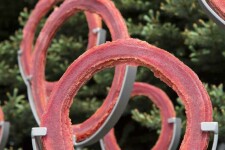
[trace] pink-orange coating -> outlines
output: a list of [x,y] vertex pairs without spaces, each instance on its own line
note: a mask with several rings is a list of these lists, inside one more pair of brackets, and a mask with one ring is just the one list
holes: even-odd
[[[139,65],[147,67],[153,71],[154,75],[171,87],[178,95],[182,100],[186,111],[187,121],[186,132],[180,148],[182,150],[188,150],[192,149],[199,150],[205,150],[208,145],[208,133],[202,132],[200,126],[201,122],[212,122],[212,107],[210,99],[202,83],[194,72],[177,58],[169,53],[161,49],[139,40],[133,39],[122,39],[95,47],[86,52],[71,64],[51,93],[47,107],[46,112],[43,116],[41,122],[41,126],[47,127],[48,131],[47,136],[43,137],[43,141],[45,149],[69,150],[73,149],[72,136],[72,129],[71,122],[69,118],[69,109],[73,101],[73,98],[81,86],[97,72],[103,69],[123,64],[132,65]],[[92,126],[93,122],[88,125]]]
[[[126,25],[120,13],[116,8],[113,2],[108,0],[66,0],[63,4],[52,13],[47,20],[37,40],[34,50],[33,64],[34,66],[32,72],[33,77],[31,81],[32,83],[32,91],[35,105],[39,116],[41,116],[45,110],[47,103],[46,95],[47,95],[45,86],[44,77],[46,56],[48,47],[50,44],[52,39],[56,32],[63,23],[75,13],[79,10],[83,10],[98,14],[103,20],[109,28],[112,38],[112,40],[129,38],[129,36]],[[84,140],[95,132],[102,124],[108,116],[113,108],[119,95],[122,86],[125,73],[125,65],[121,65],[116,67],[113,82],[110,91],[100,109],[97,110],[96,113],[83,123],[73,126],[74,133],[76,134],[76,138],[78,142]],[[92,123],[92,126],[89,125]]]

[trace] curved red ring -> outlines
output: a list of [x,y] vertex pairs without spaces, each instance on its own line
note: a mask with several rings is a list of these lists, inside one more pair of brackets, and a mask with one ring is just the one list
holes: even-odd
[[[201,122],[212,122],[212,107],[210,99],[203,85],[195,73],[188,67],[176,58],[176,57],[165,51],[140,40],[130,39],[122,39],[95,47],[86,52],[70,65],[51,94],[47,107],[46,112],[42,117],[41,126],[47,127],[48,131],[47,136],[43,137],[43,141],[45,149],[56,149],[61,150],[66,149],[68,150],[73,149],[71,122],[69,118],[69,109],[72,103],[74,97],[81,86],[97,72],[104,69],[125,63],[129,65],[139,65],[147,67],[153,71],[155,76],[159,78],[168,85],[174,89],[183,102],[186,110],[187,122],[186,133],[182,142],[180,149],[184,150],[195,149],[206,149],[208,144],[208,133],[202,132],[200,126]],[[99,116],[96,113],[96,117],[102,117],[104,116]]]
[[[124,38],[123,39],[130,37],[129,36],[126,25],[119,11],[117,10],[112,1],[106,0],[67,0],[56,10],[51,15],[48,19],[39,36],[36,43],[34,53],[35,56],[33,62],[34,66],[32,72],[32,91],[36,106],[39,116],[42,115],[46,107],[47,102],[45,90],[44,76],[45,64],[47,49],[54,35],[59,27],[70,17],[76,12],[79,10],[77,9],[93,12],[100,15],[105,22],[109,29],[113,40]],[[74,125],[73,129],[76,134],[77,143],[93,134],[102,124],[108,116],[113,108],[119,95],[120,91],[122,87],[125,70],[126,65],[122,65],[116,67],[115,73],[112,85],[108,95],[102,106],[98,109],[94,115],[81,124],[77,125]],[[97,114],[101,114],[101,117],[97,117],[96,113]],[[93,122],[92,126],[90,126],[90,122]],[[54,26],[51,25],[54,24]]]
[[[37,27],[41,20],[53,7],[57,2],[60,2],[57,0],[39,0],[31,14],[23,30],[23,38],[21,42],[20,48],[23,52],[23,55],[21,55],[21,60],[25,75],[29,76],[31,68],[33,44],[35,33]],[[93,31],[93,29],[97,28],[101,28],[101,20],[99,16],[95,14],[89,12],[85,12],[86,18],[88,23],[89,31],[89,36],[87,49],[88,49],[96,45],[97,37],[97,36]],[[51,82],[47,82],[47,88],[48,94],[51,90],[52,86],[53,86]]]
[[[164,150],[168,149],[172,139],[173,131],[173,125],[168,123],[168,119],[174,117],[175,117],[175,111],[172,103],[170,99],[166,94],[165,92],[158,88],[154,86],[144,83],[139,82],[135,82],[133,88],[131,95],[132,97],[140,95],[145,96],[147,96],[159,109],[162,122],[161,125],[161,132],[156,144],[155,145],[152,149],[155,150]],[[111,130],[103,139],[106,150],[120,150],[120,149],[116,141],[115,135],[113,130]]]

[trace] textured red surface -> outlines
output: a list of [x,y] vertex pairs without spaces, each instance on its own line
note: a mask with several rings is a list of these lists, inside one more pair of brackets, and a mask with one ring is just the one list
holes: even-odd
[[[49,149],[68,150],[73,149],[72,136],[72,129],[71,122],[69,118],[69,109],[73,101],[73,98],[81,86],[97,72],[103,69],[123,64],[144,66],[152,70],[155,76],[160,79],[172,88],[182,100],[186,110],[187,121],[186,132],[180,149],[185,150],[195,149],[196,150],[203,150],[207,148],[208,142],[208,133],[202,132],[200,125],[201,122],[208,122],[212,121],[212,107],[210,99],[203,85],[195,73],[188,67],[174,56],[165,51],[140,40],[130,39],[122,39],[95,47],[86,52],[70,65],[52,92],[47,107],[46,112],[43,116],[41,122],[41,126],[49,128],[47,136],[43,137],[43,141],[45,149]],[[88,125],[92,127],[95,122],[92,122]],[[102,117],[97,114],[96,117]]]
[[[50,44],[52,39],[56,32],[63,23],[75,13],[79,10],[84,10],[89,11],[93,13],[99,14],[108,27],[110,31],[113,40],[124,38],[128,38],[129,36],[124,20],[120,13],[116,8],[112,1],[106,0],[66,0],[62,5],[53,12],[47,20],[37,40],[35,47],[33,61],[34,66],[32,72],[33,77],[32,80],[32,91],[37,111],[40,117],[42,115],[45,109],[47,103],[46,92],[44,77],[46,56],[48,47]],[[94,115],[84,122],[80,124],[73,127],[74,132],[76,135],[77,141],[83,140],[93,134],[102,124],[110,113],[118,97],[123,82],[123,78],[125,73],[125,65],[122,65],[115,68],[115,74],[111,88],[104,103],[102,104],[101,109],[98,109]],[[47,91],[51,91],[48,88]]]
[[[135,82],[133,88],[132,93],[132,97],[139,95],[146,96],[159,108],[162,122],[161,132],[158,140],[154,147],[151,149],[158,150],[164,150],[168,149],[172,138],[173,130],[173,124],[168,123],[168,119],[172,117],[175,117],[175,111],[172,103],[168,96],[167,96],[165,92],[164,92],[160,89],[154,86],[144,83],[139,82]],[[110,131],[104,138],[103,140],[107,150],[118,150],[118,148],[120,149],[116,142],[116,140],[113,131]]]
[[220,16],[221,17],[225,20],[225,1],[223,0],[209,0],[209,3],[212,7]]
[[1,107],[0,108],[0,121],[4,121],[4,114]]

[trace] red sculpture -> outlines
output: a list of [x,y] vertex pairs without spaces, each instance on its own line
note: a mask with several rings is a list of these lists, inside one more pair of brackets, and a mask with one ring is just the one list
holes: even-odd
[[[182,100],[186,109],[187,121],[186,133],[182,142],[180,149],[184,150],[195,149],[206,149],[208,144],[208,133],[202,132],[200,126],[201,122],[212,122],[212,107],[210,99],[202,83],[194,72],[175,57],[169,53],[165,51],[140,40],[130,39],[122,39],[93,48],[85,53],[72,63],[62,77],[59,82],[53,90],[50,96],[46,111],[46,112],[42,117],[41,126],[48,128],[48,134],[43,139],[45,149],[56,149],[60,150],[66,149],[68,150],[73,149],[72,132],[73,134],[71,122],[68,116],[70,107],[73,99],[80,87],[96,72],[107,68],[122,64],[135,65],[135,66],[139,65],[144,66],[152,70],[155,76],[159,78],[177,92],[177,93]],[[99,113],[95,113],[95,117],[104,119],[107,114],[99,116]],[[91,131],[96,130],[96,126],[92,126],[96,121],[91,123],[90,121]],[[101,125],[101,119],[97,124]]]

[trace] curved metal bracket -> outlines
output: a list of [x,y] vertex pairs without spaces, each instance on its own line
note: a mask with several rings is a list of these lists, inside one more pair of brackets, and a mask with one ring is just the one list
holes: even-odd
[[0,125],[2,131],[0,145],[0,150],[3,150],[4,149],[8,139],[9,134],[10,124],[9,122],[2,121],[1,120]]
[[171,142],[169,146],[169,150],[176,150],[178,146],[180,141],[181,131],[181,119],[179,118],[173,117],[168,119],[168,123],[173,123],[173,134]]
[[224,29],[225,29],[225,23],[224,19],[221,18],[211,7],[206,1],[207,0],[198,0],[199,3],[208,16],[221,27]]
[[218,142],[218,122],[201,122],[201,130],[207,132],[213,132],[214,134],[214,138],[213,143],[212,150],[216,150]]
[[20,50],[18,52],[18,64],[21,75],[24,82],[27,88],[27,91],[29,103],[33,114],[36,121],[39,126],[40,124],[40,119],[37,113],[33,98],[32,94],[31,85],[31,81],[30,83],[32,76],[30,75],[31,76],[26,76],[24,72],[23,65],[22,67],[21,57],[23,52],[24,51]]
[[82,147],[90,145],[97,142],[98,141],[108,133],[109,131],[116,123],[117,122],[124,111],[126,107],[129,100],[130,95],[133,87],[133,83],[135,80],[136,75],[137,67],[135,67],[127,66],[126,69],[125,77],[124,78],[122,87],[117,101],[112,111],[106,120],[102,125],[92,136],[85,140],[78,143],[75,140],[74,145],[75,145],[79,147]]

